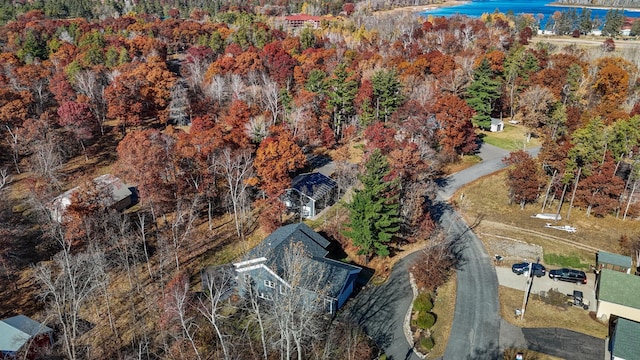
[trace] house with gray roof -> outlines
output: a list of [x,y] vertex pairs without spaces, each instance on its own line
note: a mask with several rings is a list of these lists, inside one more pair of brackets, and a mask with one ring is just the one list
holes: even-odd
[[617,318],[609,343],[609,351],[611,355],[611,360],[629,360],[640,359],[640,323],[624,318]]
[[18,315],[6,319],[0,320],[0,354],[3,358],[15,358],[20,351],[27,351],[27,358],[33,358],[29,354],[34,354],[43,348],[50,347],[53,341],[53,330],[50,328],[24,315]]
[[640,276],[632,275],[608,269],[603,269],[600,273],[597,284],[596,292],[597,308],[597,317],[602,319],[611,317],[612,315],[626,318],[631,320],[640,322],[640,290]]
[[337,185],[335,181],[319,172],[298,175],[292,181],[291,188],[287,189],[283,197],[283,201],[286,207],[291,211],[295,211],[305,218],[313,218],[325,208],[334,204],[336,199]]
[[[99,192],[104,194],[104,199],[100,199],[104,202],[105,207],[109,207],[118,211],[122,211],[136,203],[138,200],[136,187],[125,183],[119,178],[111,174],[106,174],[95,178],[92,180]],[[78,186],[71,189],[58,196],[52,200],[49,206],[51,217],[54,221],[62,222],[65,210],[71,205],[75,194],[82,189]]]
[[[304,293],[306,298],[312,302],[320,303],[324,311],[329,314],[334,315],[345,303],[354,290],[356,279],[361,271],[359,267],[328,258],[331,243],[304,223],[298,223],[280,227],[266,238],[246,255],[243,260],[233,264],[237,275],[237,282],[242,285],[240,291],[245,292],[247,286],[251,286],[256,295],[262,299],[276,302],[291,295],[294,291]],[[293,252],[298,255],[297,259],[292,257]]]

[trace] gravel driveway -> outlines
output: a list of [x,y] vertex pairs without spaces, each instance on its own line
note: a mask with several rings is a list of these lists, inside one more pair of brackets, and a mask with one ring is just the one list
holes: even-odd
[[[587,272],[588,284],[580,285],[569,282],[559,281],[555,281],[546,276],[538,278],[534,277],[531,292],[538,294],[543,291],[545,292],[551,289],[556,289],[562,293],[567,294],[572,294],[574,290],[582,291],[585,299],[591,303],[590,310],[594,311],[596,302],[595,297],[595,275]],[[522,275],[517,275],[512,272],[510,267],[503,267],[497,266],[496,271],[499,284],[511,288],[524,291],[526,284],[526,278]],[[547,268],[547,272],[551,269]]]

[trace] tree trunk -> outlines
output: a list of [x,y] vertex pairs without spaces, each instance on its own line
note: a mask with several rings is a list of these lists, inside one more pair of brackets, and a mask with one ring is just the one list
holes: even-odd
[[570,200],[570,205],[567,216],[567,220],[571,219],[570,218],[572,207],[575,197],[575,193],[576,193],[579,180],[581,173],[581,167],[579,167],[578,170],[578,174],[577,174],[574,186],[572,193],[571,202]]
[[541,212],[544,212],[546,206],[549,193],[554,180],[557,173],[557,170],[554,170],[554,172],[548,186],[546,191],[544,200],[542,206]]
[[626,220],[627,214],[635,191],[637,186],[637,181],[634,182],[634,183],[627,202],[623,217],[623,220]]
[[564,198],[566,193],[567,185],[566,183],[563,188],[563,190],[556,213],[556,219],[557,219],[560,213],[562,205],[563,205]]

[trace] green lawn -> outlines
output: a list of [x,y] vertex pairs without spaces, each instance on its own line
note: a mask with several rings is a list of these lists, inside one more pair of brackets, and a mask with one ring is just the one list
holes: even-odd
[[558,254],[548,253],[550,254],[544,254],[544,260],[545,264],[577,269],[589,269],[589,264],[582,263],[579,257],[574,255],[566,256]]
[[515,125],[505,122],[504,131],[500,132],[479,131],[479,135],[484,142],[510,151],[524,149],[532,147],[539,146],[541,142],[536,138],[531,138],[529,142],[527,142],[526,129],[521,125]]

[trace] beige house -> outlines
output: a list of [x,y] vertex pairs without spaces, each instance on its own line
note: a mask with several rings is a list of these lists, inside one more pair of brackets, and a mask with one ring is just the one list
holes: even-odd
[[597,303],[597,317],[601,319],[608,319],[613,315],[619,317],[623,317],[638,322],[640,322],[640,290],[640,276],[632,275],[604,268],[600,273],[597,283],[596,295]]

